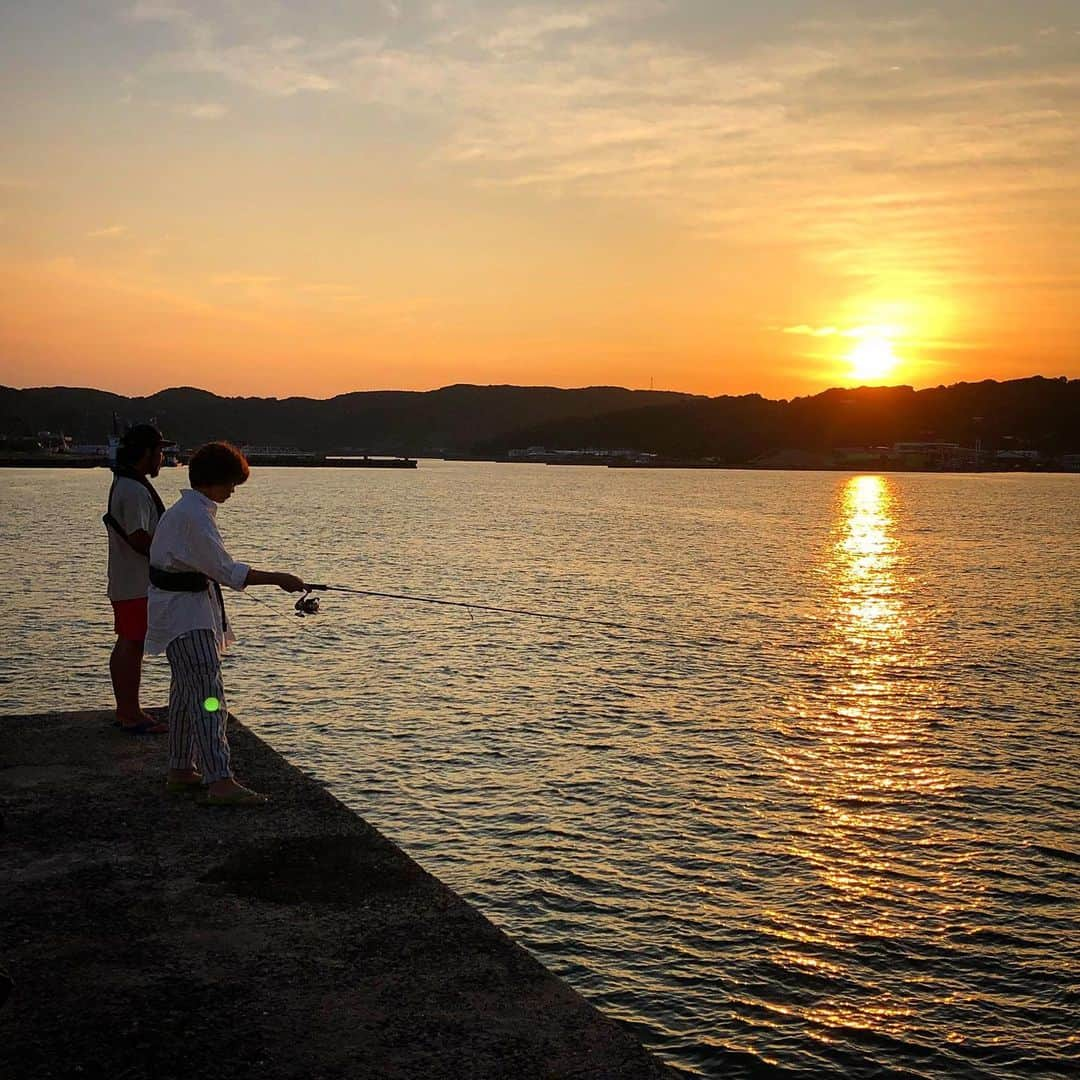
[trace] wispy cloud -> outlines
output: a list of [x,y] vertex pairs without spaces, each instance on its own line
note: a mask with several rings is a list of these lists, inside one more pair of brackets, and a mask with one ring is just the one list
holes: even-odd
[[295,54],[293,43],[271,42],[264,46],[239,45],[220,48],[199,48],[174,55],[168,63],[174,70],[218,75],[230,82],[273,96],[287,97],[302,91],[326,92],[334,87],[335,83],[312,69],[303,56]]
[[801,324],[787,327],[779,328],[782,333],[820,338],[838,336],[858,339],[870,337],[890,337],[902,333],[902,328],[896,326],[881,324],[859,325],[842,328],[834,326],[825,326],[817,327],[805,324]]
[[165,23],[172,28],[177,39],[176,47],[153,54],[146,67],[150,74],[179,73],[216,76],[228,83],[272,96],[287,97],[303,91],[326,92],[334,87],[334,80],[326,74],[340,48],[329,42],[313,49],[300,34],[280,31],[275,25],[274,4],[263,8],[255,3],[235,11],[230,21],[228,11],[213,6],[208,10],[197,11],[167,3],[145,2],[138,4],[127,14],[136,21]]
[[125,13],[126,17],[136,21],[145,22],[158,22],[170,24],[187,24],[193,21],[193,15],[187,9],[164,0],[137,0]]
[[793,326],[785,327],[780,331],[786,334],[801,335],[805,335],[815,337],[824,337],[836,335],[840,332],[837,328],[832,326],[816,327],[805,324],[801,324]]
[[727,44],[722,14],[659,0],[588,0],[499,6],[467,0],[373,5],[338,20],[297,22],[278,4],[254,4],[255,16],[227,18],[221,7],[200,7],[198,17],[178,5],[144,0],[131,15],[172,25],[177,47],[154,56],[148,70],[216,76],[233,86],[280,99],[304,93],[335,94],[344,104],[388,110],[419,133],[428,160],[479,186],[533,191],[545,198],[613,199],[647,205],[652,213],[729,240],[763,245],[796,243],[841,274],[896,273],[908,266],[944,276],[976,272],[969,255],[973,230],[1007,230],[1052,180],[1080,196],[1080,147],[1072,118],[1080,102],[1080,72],[1070,35],[1040,33],[1051,21],[994,4],[995,17],[961,25],[945,7],[904,13],[900,5],[881,5],[882,15],[823,17],[814,4],[791,3],[780,13],[746,17],[739,48]]
[[483,46],[492,53],[500,55],[542,50],[552,37],[589,29],[597,23],[598,13],[586,4],[579,10],[550,11],[537,13],[524,8],[513,9],[505,16],[502,24],[495,27],[486,39],[481,39]]
[[127,232],[127,227],[123,225],[113,225],[90,231],[86,234],[88,238],[109,238],[119,236]]
[[[664,37],[658,7],[587,3],[560,10],[513,9],[500,20],[459,7],[448,31],[409,46],[391,44],[353,58],[351,77],[339,72],[335,84],[360,100],[441,119],[446,138],[435,152],[486,185],[532,188],[556,197],[572,194],[649,202],[660,213],[731,235],[744,229],[747,207],[756,241],[801,237],[853,265],[885,239],[919,261],[946,261],[957,253],[956,236],[941,231],[940,193],[972,185],[981,191],[980,219],[987,220],[987,202],[1000,206],[999,221],[1052,171],[1072,162],[1080,176],[1080,152],[1070,117],[1080,98],[1080,68],[1053,45],[953,41],[933,13],[911,18],[792,24],[730,57]],[[972,218],[960,199],[950,209],[952,228],[962,234]],[[835,213],[825,217],[822,203],[832,200]]]
[[200,103],[198,104],[183,104],[175,106],[175,112],[195,119],[206,120],[214,120],[219,119],[226,115],[229,110],[221,103]]

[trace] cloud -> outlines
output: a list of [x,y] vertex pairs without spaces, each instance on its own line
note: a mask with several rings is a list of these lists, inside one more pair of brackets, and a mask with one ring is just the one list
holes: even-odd
[[801,324],[782,328],[782,332],[786,334],[803,335],[818,337],[822,337],[835,335],[841,332],[837,328],[832,326],[816,327],[805,324]]
[[497,26],[482,44],[493,53],[500,54],[543,49],[551,37],[569,32],[587,30],[596,24],[597,14],[584,5],[583,10],[569,11],[558,11],[536,14],[526,9],[513,9],[501,26]]
[[185,24],[190,22],[193,17],[189,11],[165,0],[138,0],[126,13],[127,17],[135,21],[144,22],[158,22],[170,24]]
[[228,111],[224,104],[214,103],[204,103],[200,104],[187,104],[175,106],[175,112],[196,119],[214,120],[223,117]]
[[[775,208],[780,231],[814,227],[813,215],[801,211],[796,198],[829,194],[890,220],[897,211],[878,196],[908,192],[928,177],[938,186],[958,179],[1032,180],[1025,170],[1077,158],[1067,105],[1080,97],[1080,72],[1060,60],[1017,53],[1012,47],[942,41],[940,26],[930,19],[859,22],[853,30],[831,23],[806,24],[726,59],[663,39],[643,14],[635,21],[621,17],[618,5],[581,5],[569,13],[516,8],[494,27],[455,19],[453,32],[409,48],[388,47],[355,56],[352,80],[339,73],[336,84],[362,101],[441,118],[447,133],[438,155],[471,171],[480,184],[540,188],[551,194],[643,198],[689,220],[707,221],[721,207],[761,203]],[[506,54],[510,45],[524,48],[526,55]]]
[[86,234],[88,238],[108,238],[118,236],[127,232],[127,227],[122,225],[112,225],[91,231]]
[[[194,76],[213,75],[231,84],[273,97],[287,97],[303,92],[326,92],[334,88],[336,82],[330,74],[336,64],[341,65],[357,44],[353,36],[327,32],[321,41],[310,42],[305,35],[290,29],[287,10],[274,4],[253,3],[237,7],[202,4],[197,11],[165,3],[139,3],[128,15],[138,21],[157,21],[171,26],[176,42],[173,48],[155,51],[146,60],[142,74],[152,77],[179,73]],[[385,21],[394,18],[389,9],[380,9],[380,18]]]
[[293,54],[293,45],[278,42],[260,46],[201,47],[175,54],[164,65],[177,71],[218,75],[228,81],[268,95],[286,97],[304,91],[326,92],[334,87],[334,82],[310,68],[303,56]]
[[973,231],[1007,230],[1055,184],[1063,188],[1058,206],[1080,195],[1080,150],[1071,118],[1080,102],[1080,72],[1070,40],[1037,32],[1052,22],[1047,9],[1030,14],[995,0],[976,24],[953,2],[910,15],[898,4],[874,5],[879,15],[822,17],[818,5],[797,2],[721,20],[719,6],[601,0],[500,5],[476,0],[371,5],[345,16],[325,4],[306,20],[280,4],[255,4],[249,19],[227,18],[228,7],[205,6],[199,19],[170,3],[136,4],[141,18],[172,23],[179,46],[153,58],[152,71],[209,75],[268,97],[334,93],[345,107],[383,111],[403,131],[416,131],[417,153],[475,186],[537,192],[537,196],[629,202],[721,239],[755,245],[798,245],[838,272],[856,277],[917,267],[925,274],[977,273],[969,255]]
[[772,327],[785,334],[807,336],[816,338],[839,337],[854,339],[877,338],[894,339],[908,336],[906,328],[893,324],[874,323],[855,325],[843,328],[829,325],[819,327],[803,324],[780,328]]

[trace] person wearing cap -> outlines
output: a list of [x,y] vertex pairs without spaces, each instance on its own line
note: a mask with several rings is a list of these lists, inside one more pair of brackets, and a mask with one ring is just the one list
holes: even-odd
[[169,729],[141,708],[139,697],[145,636],[147,631],[147,603],[150,544],[165,506],[148,478],[158,476],[162,462],[162,448],[166,441],[155,426],[140,423],[129,428],[122,437],[117,452],[104,520],[108,536],[108,593],[114,612],[114,626],[117,637],[110,659],[110,674],[116,702],[116,721],[123,731],[133,734],[161,734]]

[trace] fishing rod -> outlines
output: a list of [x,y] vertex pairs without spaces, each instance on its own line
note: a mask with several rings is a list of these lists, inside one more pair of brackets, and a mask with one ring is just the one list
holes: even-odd
[[457,601],[414,595],[359,589],[352,587],[327,584],[305,583],[305,593],[293,606],[298,617],[317,614],[320,609],[320,599],[309,594],[314,591],[327,592],[332,591],[383,599],[389,599],[443,606],[449,606],[467,609],[470,613],[474,610],[517,615],[563,621],[652,634],[656,633],[656,628],[608,620],[567,615],[555,612],[518,608],[502,607],[468,601]]

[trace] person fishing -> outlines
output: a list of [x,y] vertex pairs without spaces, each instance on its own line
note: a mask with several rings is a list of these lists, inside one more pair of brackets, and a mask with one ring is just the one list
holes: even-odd
[[228,715],[219,656],[236,638],[225,611],[221,585],[240,590],[252,585],[275,585],[287,592],[304,592],[303,579],[290,573],[258,570],[233,559],[224,546],[216,521],[217,510],[250,475],[249,463],[237,448],[225,442],[211,442],[197,449],[189,462],[189,487],[162,516],[149,549],[148,627],[145,646],[147,654],[166,654],[171,670],[169,706],[169,757],[166,789],[172,793],[195,792],[205,787],[207,805],[257,806],[269,802],[268,797],[245,787],[234,778],[226,728]]
[[140,704],[140,689],[147,620],[149,552],[155,529],[166,508],[149,479],[158,475],[162,462],[162,448],[166,441],[158,429],[150,424],[139,424],[128,428],[119,443],[104,521],[107,527],[108,543],[107,593],[113,607],[116,642],[110,656],[109,669],[116,705],[116,722],[123,731],[132,734],[162,734],[168,727],[143,710]]

